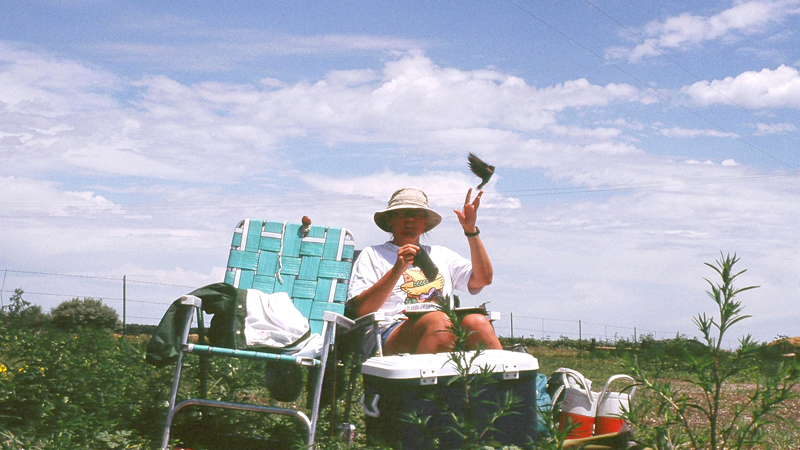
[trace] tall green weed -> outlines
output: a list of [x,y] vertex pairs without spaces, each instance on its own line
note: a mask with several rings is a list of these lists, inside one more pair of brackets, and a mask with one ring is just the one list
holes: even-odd
[[[723,339],[733,326],[750,317],[743,313],[743,306],[737,296],[758,286],[734,287],[734,281],[747,270],[735,272],[734,267],[740,258],[728,255],[722,257],[714,264],[705,263],[720,277],[720,283],[705,279],[711,288],[706,294],[716,303],[717,315],[698,314],[693,321],[702,335],[702,342],[685,341],[673,349],[687,375],[677,382],[662,372],[664,357],[657,356],[655,361],[647,361],[635,355],[627,358],[627,365],[636,375],[641,386],[639,401],[634,403],[628,417],[637,428],[639,442],[658,450],[691,448],[716,450],[729,449],[772,448],[769,426],[777,424],[781,427],[798,427],[784,414],[790,401],[797,399],[798,367],[796,363],[763,366],[759,356],[760,346],[748,335],[740,339],[739,348],[732,352],[725,351],[722,346]],[[741,388],[743,380],[747,389],[733,391],[732,386],[736,381]],[[736,401],[730,401],[729,396],[737,396]]]

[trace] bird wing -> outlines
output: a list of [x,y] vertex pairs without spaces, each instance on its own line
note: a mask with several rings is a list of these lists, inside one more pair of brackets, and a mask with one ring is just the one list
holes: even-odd
[[470,169],[474,174],[483,179],[485,177],[489,176],[493,173],[488,164],[483,161],[474,154],[470,152],[468,158],[468,162]]

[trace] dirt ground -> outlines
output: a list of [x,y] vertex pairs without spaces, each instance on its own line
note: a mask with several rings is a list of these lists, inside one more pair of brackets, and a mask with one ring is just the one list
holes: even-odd
[[[736,408],[744,406],[749,401],[749,396],[754,391],[755,385],[747,383],[726,385],[722,394],[724,406],[720,415],[720,422],[723,426],[733,419],[733,413]],[[800,430],[779,422],[774,422],[766,427],[770,449],[795,449],[800,448]],[[784,418],[791,424],[800,425],[800,386],[795,386],[793,390],[797,398],[785,402],[778,415]],[[689,383],[677,380],[673,382],[673,387],[689,395],[697,404],[706,405],[701,389]],[[688,419],[693,426],[707,428],[709,421],[693,410]],[[654,419],[644,421],[647,423]],[[745,410],[750,409],[745,406]]]

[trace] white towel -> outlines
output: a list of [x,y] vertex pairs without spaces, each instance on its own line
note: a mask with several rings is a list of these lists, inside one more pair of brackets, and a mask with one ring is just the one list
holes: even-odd
[[309,322],[296,308],[286,293],[267,294],[255,289],[248,289],[246,298],[247,316],[245,322],[245,336],[247,346],[260,346],[264,345],[278,348],[282,348],[295,343],[309,331]]

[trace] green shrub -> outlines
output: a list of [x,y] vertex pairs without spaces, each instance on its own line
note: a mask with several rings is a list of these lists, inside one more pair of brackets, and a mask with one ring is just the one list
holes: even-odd
[[[629,367],[636,375],[641,386],[639,401],[634,403],[628,417],[638,429],[638,441],[657,450],[681,448],[720,450],[750,448],[776,448],[773,438],[768,431],[777,424],[779,430],[798,426],[788,418],[787,403],[798,398],[796,390],[800,376],[797,365],[785,365],[780,363],[765,367],[759,353],[759,347],[749,335],[741,339],[739,348],[732,352],[723,350],[721,345],[723,338],[732,326],[749,317],[743,314],[742,302],[735,298],[741,293],[758,286],[735,288],[732,282],[746,271],[734,272],[733,267],[740,259],[729,255],[720,258],[715,265],[705,263],[721,277],[721,283],[714,283],[706,279],[711,289],[706,293],[717,304],[718,316],[698,315],[693,320],[703,337],[703,342],[679,339],[657,352],[649,348],[646,355],[655,361],[638,356],[628,359]],[[663,375],[663,361],[682,361],[678,367],[686,372],[685,378],[677,381]],[[731,395],[737,395],[736,401],[724,401]],[[732,390],[734,383],[739,383],[739,391]],[[647,369],[640,364],[647,360]]]
[[62,329],[69,330],[73,330],[85,327],[101,329],[116,329],[119,323],[119,317],[117,312],[112,308],[103,304],[101,299],[96,299],[87,297],[82,299],[76,297],[71,300],[63,302],[51,311],[51,316],[53,324]]
[[18,287],[9,299],[8,304],[0,308],[0,323],[6,327],[15,327],[20,328],[41,326],[46,324],[49,318],[42,310],[41,306],[33,305],[29,302],[24,300],[22,296],[24,291]]
[[[57,329],[0,331],[0,355],[9,355],[7,370],[0,374],[0,429],[8,432],[5,445],[0,435],[0,448],[25,448],[93,449],[108,448],[110,436],[128,436],[128,449],[156,440],[163,423],[163,405],[167,398],[170,373],[156,369],[145,362],[143,357],[147,341],[146,337],[119,337],[102,330],[86,328],[76,334]],[[16,447],[15,440],[24,443]]]
[[[494,447],[493,433],[498,431],[497,425],[504,417],[518,414],[532,405],[524,405],[521,399],[512,392],[499,390],[489,395],[489,386],[498,382],[494,378],[493,368],[488,365],[479,366],[475,363],[484,351],[481,345],[474,351],[468,351],[467,340],[471,333],[462,323],[457,311],[450,308],[449,297],[440,302],[442,312],[448,316],[450,324],[446,332],[453,334],[453,341],[447,361],[455,370],[455,375],[433,393],[425,396],[422,402],[427,406],[418,411],[403,412],[400,419],[413,429],[418,440],[417,447],[422,448],[453,448],[476,450]],[[530,445],[534,440],[535,436],[528,436]]]

